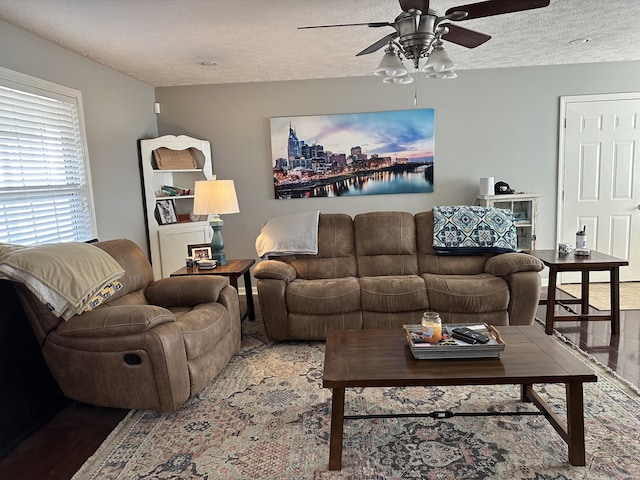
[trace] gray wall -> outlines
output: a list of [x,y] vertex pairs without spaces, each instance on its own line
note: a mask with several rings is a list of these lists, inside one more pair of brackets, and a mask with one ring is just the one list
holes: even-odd
[[155,97],[161,104],[162,112],[158,117],[159,134],[185,134],[209,140],[212,144],[213,166],[218,179],[235,179],[241,213],[224,216],[225,251],[229,257],[256,258],[254,242],[264,222],[270,217],[307,211],[358,213],[377,210],[401,210],[415,213],[439,205],[471,203],[477,193],[480,177],[491,176],[507,182],[518,191],[543,193],[540,208],[539,248],[554,248],[556,240],[556,221],[559,105],[561,96],[640,91],[640,62],[460,71],[458,79],[437,81],[420,79],[418,108],[435,108],[435,191],[431,194],[386,195],[342,198],[275,200],[272,188],[269,117],[393,110],[413,108],[414,86],[383,85],[378,77],[157,88]]
[[517,190],[543,193],[538,247],[551,248],[555,244],[558,148],[559,96],[640,91],[640,62],[460,71],[458,79],[445,81],[420,80],[418,108],[436,108],[435,152],[435,192],[431,194],[387,195],[344,198],[274,200],[271,176],[269,117],[412,109],[414,86],[383,85],[377,77],[157,88],[154,96],[161,104],[162,114],[153,114],[154,88],[70,52],[25,31],[0,21],[0,66],[82,90],[99,235],[101,239],[128,237],[142,246],[146,245],[137,144],[138,139],[167,134],[185,134],[212,141],[214,172],[222,179],[235,179],[241,213],[225,216],[226,253],[231,257],[255,258],[254,241],[263,223],[270,217],[303,211],[344,212],[352,215],[377,210],[423,211],[435,205],[471,203],[477,193],[479,177],[490,176],[506,181]]
[[99,239],[129,238],[146,250],[147,244],[140,180],[137,139],[157,136],[156,116],[153,111],[154,89],[150,86],[87,59],[4,22],[0,21],[0,66],[29,75],[77,89],[82,92],[98,233]]

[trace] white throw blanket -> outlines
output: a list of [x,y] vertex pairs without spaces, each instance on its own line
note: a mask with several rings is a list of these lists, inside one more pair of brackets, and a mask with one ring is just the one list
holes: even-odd
[[47,244],[31,247],[4,244],[0,244],[0,277],[25,284],[30,291],[57,316],[67,320],[74,315],[82,313],[90,302],[92,297],[105,286],[124,274],[124,270],[107,252],[93,245],[73,242],[72,243]]
[[255,242],[256,251],[259,257],[263,258],[270,255],[277,256],[300,254],[318,254],[318,248],[317,241],[318,233],[319,211],[295,214],[269,219],[263,226]]

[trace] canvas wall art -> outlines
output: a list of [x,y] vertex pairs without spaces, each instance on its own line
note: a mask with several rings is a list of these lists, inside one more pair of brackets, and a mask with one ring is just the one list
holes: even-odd
[[414,193],[433,193],[434,145],[434,108],[397,111],[287,117],[270,117],[273,179],[275,198],[280,199]]

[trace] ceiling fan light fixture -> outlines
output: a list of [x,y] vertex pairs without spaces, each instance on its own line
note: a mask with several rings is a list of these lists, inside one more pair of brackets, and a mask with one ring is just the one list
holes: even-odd
[[388,84],[409,84],[414,82],[414,80],[412,76],[408,74],[405,74],[405,75],[397,77],[387,77],[383,79],[383,83]]
[[429,53],[427,62],[423,68],[423,71],[427,71],[432,70],[438,72],[443,72],[454,69],[456,65],[451,59],[439,40],[434,46],[433,50]]
[[426,78],[431,79],[453,79],[457,77],[456,71],[452,70],[448,70],[440,72],[436,71],[431,71],[425,75]]
[[385,50],[385,53],[378,67],[374,72],[376,76],[393,77],[401,77],[407,74],[407,70],[404,66],[400,58],[394,48],[391,46]]

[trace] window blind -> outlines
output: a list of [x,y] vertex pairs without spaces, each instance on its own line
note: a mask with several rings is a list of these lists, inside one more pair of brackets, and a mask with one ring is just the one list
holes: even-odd
[[93,209],[79,115],[77,98],[42,90],[40,94],[37,88],[12,88],[11,83],[0,78],[0,242],[26,245],[70,241],[84,241],[94,237]]

